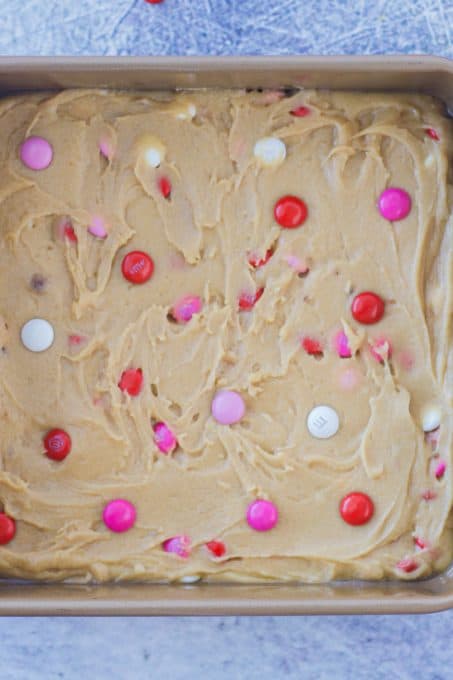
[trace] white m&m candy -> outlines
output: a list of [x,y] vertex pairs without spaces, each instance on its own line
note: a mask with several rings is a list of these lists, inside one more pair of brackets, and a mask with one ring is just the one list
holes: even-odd
[[423,410],[421,415],[422,423],[422,427],[424,432],[430,432],[437,429],[441,423],[441,417],[442,413],[440,408],[435,404],[428,404]]
[[196,107],[193,103],[188,103],[187,107],[184,109],[180,109],[176,114],[176,118],[180,119],[181,120],[191,120],[195,117],[197,112]]
[[41,352],[50,348],[54,340],[54,330],[51,324],[46,320],[38,318],[34,318],[25,323],[21,330],[21,339],[25,348],[33,352]]
[[337,412],[332,407],[325,405],[319,405],[312,409],[308,415],[307,420],[307,427],[311,435],[316,438],[323,439],[327,439],[333,436],[338,432],[339,426],[339,418]]
[[155,168],[159,167],[161,163],[162,159],[160,151],[155,148],[151,147],[145,150],[145,158],[148,165]]
[[286,146],[280,139],[273,137],[266,137],[257,141],[254,147],[254,156],[263,166],[275,166],[280,164],[285,160],[286,154]]
[[138,145],[138,151],[145,163],[148,167],[158,168],[164,160],[166,155],[166,148],[159,138],[153,135],[146,134],[139,139],[137,143]]
[[180,583],[187,584],[191,584],[200,581],[201,577],[202,576],[196,575],[188,575],[181,577],[179,580]]

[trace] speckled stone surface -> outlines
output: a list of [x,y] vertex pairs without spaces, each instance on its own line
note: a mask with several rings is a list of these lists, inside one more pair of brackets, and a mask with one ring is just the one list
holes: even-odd
[[[452,612],[424,616],[354,617],[159,619],[0,619],[0,676],[2,680],[106,679],[140,678],[259,680],[282,678],[302,680],[350,679],[453,680],[452,652],[453,616]],[[233,0],[166,0],[158,6],[138,0],[0,0],[0,55],[53,55],[240,54],[333,54],[422,53],[453,57],[453,0]]]

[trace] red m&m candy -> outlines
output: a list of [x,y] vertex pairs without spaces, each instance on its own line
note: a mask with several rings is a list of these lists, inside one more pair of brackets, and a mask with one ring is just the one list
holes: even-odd
[[64,460],[71,450],[72,444],[70,435],[64,430],[56,428],[48,432],[44,439],[45,454],[49,458],[55,461],[60,461]]
[[439,142],[440,138],[437,132],[434,128],[426,128],[425,131],[426,134],[432,139]]
[[368,325],[376,323],[382,319],[384,312],[385,304],[381,297],[372,292],[363,292],[354,297],[351,307],[352,315],[357,322]]
[[302,105],[290,111],[290,114],[295,117],[304,117],[306,116],[310,113],[310,109],[307,107]]
[[302,346],[306,353],[310,355],[314,356],[323,357],[323,348],[321,342],[314,338],[307,336],[302,339]]
[[69,241],[77,244],[78,238],[74,230],[74,228],[70,223],[66,223],[63,227],[63,233],[65,238]]
[[374,513],[374,503],[368,495],[360,492],[352,492],[343,498],[340,503],[340,515],[345,522],[351,525],[358,526],[367,523],[372,517]]
[[279,199],[274,206],[274,215],[277,223],[284,228],[296,228],[303,224],[307,217],[308,211],[306,204],[301,199],[296,196],[287,195]]
[[406,573],[410,573],[418,569],[418,564],[414,559],[410,558],[405,558],[397,563],[396,567],[400,570],[405,572]]
[[152,259],[148,254],[141,251],[132,251],[123,258],[121,267],[124,278],[134,284],[143,284],[151,278],[154,270],[154,263]]
[[11,541],[14,537],[16,532],[16,526],[15,521],[11,517],[4,513],[0,513],[0,545],[5,545]]
[[265,254],[263,258],[261,258],[253,254],[249,255],[248,259],[248,263],[254,268],[259,268],[265,265],[273,255],[273,249],[268,249]]
[[264,288],[260,288],[254,293],[243,293],[239,296],[238,303],[239,309],[244,311],[248,311],[252,309],[256,303],[262,296],[264,292]]
[[132,368],[124,371],[121,376],[118,386],[121,390],[127,392],[131,396],[137,396],[140,392],[142,388],[143,378],[142,369],[138,368]]
[[223,556],[226,552],[226,548],[225,544],[221,541],[212,540],[205,544],[207,548],[215,557],[219,558]]
[[171,194],[172,186],[170,181],[167,177],[163,176],[158,181],[158,187],[160,192],[164,198],[169,198]]

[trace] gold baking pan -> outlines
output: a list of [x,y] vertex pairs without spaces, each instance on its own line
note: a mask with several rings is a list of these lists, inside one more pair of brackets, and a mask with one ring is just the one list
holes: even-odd
[[[247,87],[256,88],[297,87],[359,90],[414,91],[438,96],[453,112],[453,61],[430,56],[356,57],[218,57],[106,58],[0,57],[0,95],[27,90],[43,90],[79,87],[145,89],[164,89],[210,87]],[[421,582],[338,582],[321,585],[291,584],[171,584],[116,584],[98,585],[40,584],[0,580],[0,616],[11,615],[241,615],[420,613],[444,610],[453,607],[453,564],[446,572]]]

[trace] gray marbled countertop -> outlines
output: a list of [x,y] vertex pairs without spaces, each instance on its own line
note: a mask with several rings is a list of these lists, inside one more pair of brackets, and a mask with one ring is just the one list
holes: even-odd
[[426,53],[453,57],[453,4],[451,0],[315,0],[164,0],[160,5],[149,5],[143,0],[0,0],[0,54],[65,55],[229,54],[323,54]]
[[[0,619],[0,676],[2,680],[79,679],[145,678],[181,680],[204,678],[248,680],[278,678],[309,680],[346,679],[453,680],[453,611],[445,613],[421,616],[349,616],[341,617],[161,619]],[[15,55],[277,54],[328,54],[427,53],[453,58],[453,2],[449,0],[198,0],[166,0],[160,5],[149,5],[142,0],[0,0],[0,54]]]

